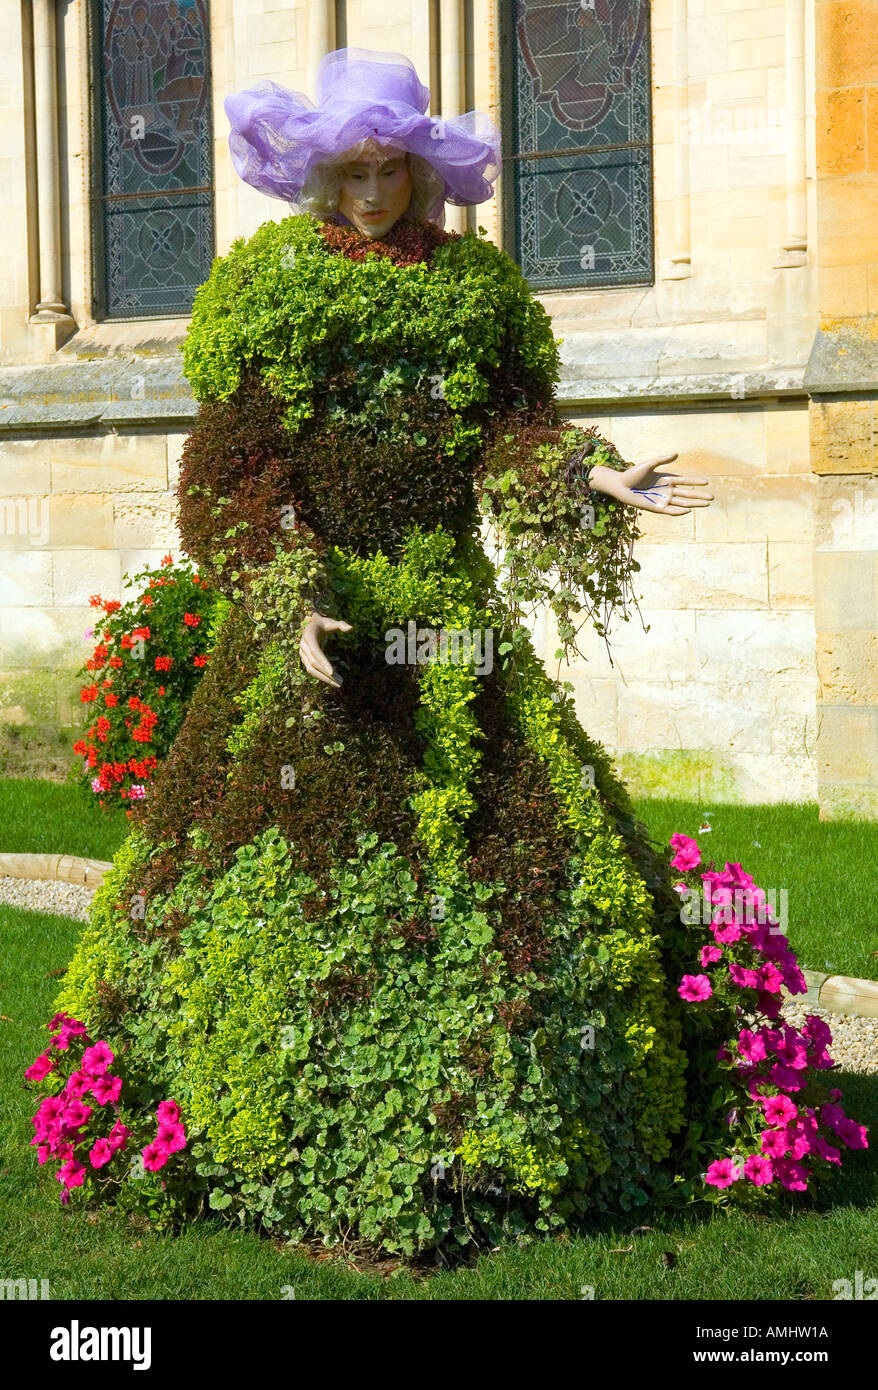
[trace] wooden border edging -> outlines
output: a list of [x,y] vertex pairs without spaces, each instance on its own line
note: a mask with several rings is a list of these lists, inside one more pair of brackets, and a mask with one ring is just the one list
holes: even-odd
[[110,862],[65,855],[0,853],[0,876],[24,879],[63,881],[89,887],[98,887],[106,874],[113,866]]
[[791,996],[784,991],[785,999],[794,1002],[800,1002],[804,1005],[817,1006],[828,1011],[863,1017],[878,1018],[878,981],[804,970],[804,975],[808,988],[807,995]]

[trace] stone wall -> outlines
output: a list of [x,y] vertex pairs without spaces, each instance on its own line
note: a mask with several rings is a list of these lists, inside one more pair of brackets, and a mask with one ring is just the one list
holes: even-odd
[[815,79],[817,116],[818,262],[820,324],[805,377],[810,401],[811,465],[817,478],[815,570],[816,651],[820,685],[818,763],[821,815],[878,813],[878,36],[878,4],[873,0],[816,0],[817,52]]
[[9,771],[60,771],[70,764],[70,732],[80,724],[79,683],[72,675],[91,652],[84,630],[93,627],[96,615],[89,596],[121,597],[123,577],[157,564],[169,549],[179,554],[172,497],[182,436],[155,430],[122,430],[98,433],[52,434],[49,438],[12,437],[0,445],[0,677],[0,752]]

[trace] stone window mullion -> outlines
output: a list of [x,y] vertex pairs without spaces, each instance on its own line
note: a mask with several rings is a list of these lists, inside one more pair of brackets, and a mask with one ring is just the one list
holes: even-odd
[[39,242],[39,298],[30,322],[73,326],[74,322],[63,296],[62,273],[60,182],[60,149],[58,111],[56,28],[56,0],[32,0],[34,95],[38,201],[37,230]]

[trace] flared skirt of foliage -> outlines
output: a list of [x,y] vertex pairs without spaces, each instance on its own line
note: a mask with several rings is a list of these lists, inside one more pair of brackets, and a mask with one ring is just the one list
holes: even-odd
[[[493,664],[463,652],[442,660],[388,662],[388,631],[403,633],[401,652],[412,655],[410,623],[494,632],[495,617],[446,584],[389,596],[388,567],[374,561],[349,566],[345,616],[353,628],[332,652],[344,682],[337,691],[305,679],[288,646],[262,637],[242,608],[234,606],[153,795],[104,883],[57,1003],[113,1045],[126,1083],[125,1106],[144,1112],[165,1096],[179,1102],[190,1143],[167,1169],[165,1199],[180,1212],[208,1205],[288,1234],[318,1232],[331,1242],[349,1233],[408,1254],[452,1238],[496,1241],[504,1234],[569,1225],[591,1211],[638,1204],[684,1128],[694,1120],[672,960],[682,930],[667,877],[602,749],[588,738],[520,632],[497,636]],[[441,542],[433,555],[436,575],[454,571]]]

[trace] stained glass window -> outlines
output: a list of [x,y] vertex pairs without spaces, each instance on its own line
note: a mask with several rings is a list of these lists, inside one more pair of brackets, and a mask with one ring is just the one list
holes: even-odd
[[91,7],[94,138],[93,186],[96,317],[111,318],[189,314],[197,286],[207,277],[214,253],[212,137],[210,106],[209,19],[207,0],[94,0]]
[[507,0],[503,49],[505,242],[534,288],[593,287],[651,283],[653,279],[650,20],[647,0]]

